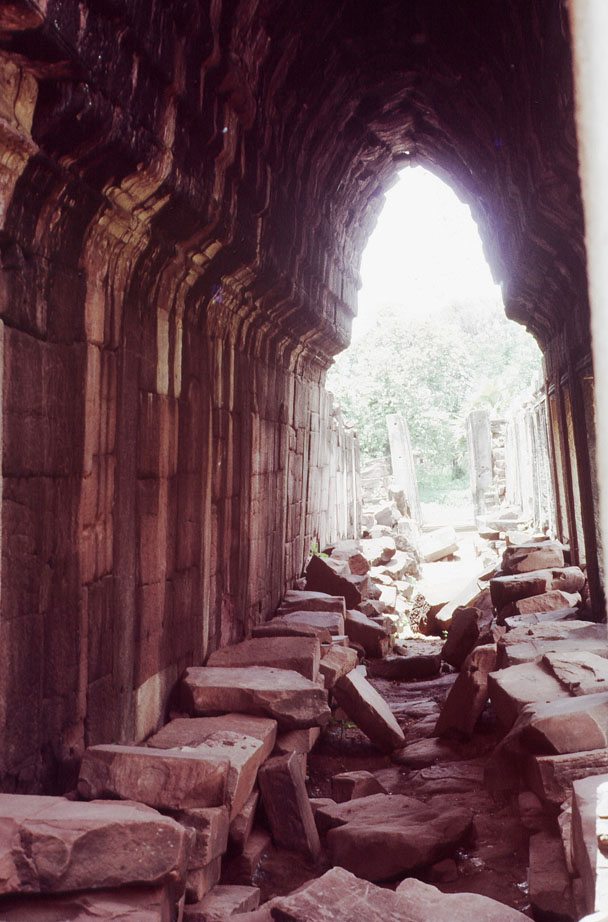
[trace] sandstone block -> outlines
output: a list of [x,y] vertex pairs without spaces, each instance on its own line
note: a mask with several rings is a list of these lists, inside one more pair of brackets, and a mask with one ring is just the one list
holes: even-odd
[[412,922],[470,922],[474,920],[483,920],[483,922],[524,922],[528,916],[486,896],[474,893],[465,893],[445,894],[435,887],[412,878],[407,878],[397,886],[396,895],[404,900],[403,905]]
[[508,630],[512,630],[516,628],[521,627],[537,625],[543,622],[570,621],[578,619],[579,611],[577,608],[567,608],[555,611],[543,612],[538,612],[510,617],[505,618],[504,625]]
[[258,887],[238,885],[218,885],[213,888],[202,901],[185,907],[183,918],[183,922],[224,922],[229,917],[237,913],[248,913],[258,908],[260,899],[260,891]]
[[606,839],[601,837],[607,811],[606,807],[606,786],[608,782],[608,774],[574,781],[572,801],[572,860],[577,873],[582,880],[585,909],[587,913],[604,910],[608,891],[608,858],[606,854]]
[[278,736],[274,750],[275,754],[287,754],[291,752],[309,753],[320,736],[320,727],[314,727],[306,729],[290,731]]
[[136,922],[167,922],[174,917],[175,896],[168,887],[129,887],[110,889],[92,889],[68,894],[22,897],[4,897],[0,911],[0,922],[94,922],[125,922],[130,919]]
[[429,678],[437,674],[441,666],[441,654],[430,654],[390,655],[380,659],[370,661],[367,666],[368,674],[374,676],[402,681],[411,681]]
[[220,758],[215,753],[208,755],[196,750],[183,751],[175,749],[161,750],[132,746],[100,745],[86,749],[81,765],[78,783],[79,795],[88,800],[107,797],[139,801],[150,806],[171,809],[222,805],[225,799],[230,763],[227,758]]
[[314,555],[310,560],[306,568],[306,589],[343,597],[347,608],[354,608],[359,605],[363,597],[358,584],[362,578],[343,572],[345,568],[338,566],[328,558],[324,558]]
[[[403,916],[399,910],[398,900],[393,892],[361,880],[341,868],[334,868],[297,891],[286,896],[274,898],[268,905],[270,913],[266,918],[262,917],[259,922],[273,921],[292,922],[405,922],[407,916]],[[241,917],[237,922],[246,922],[245,917]]]
[[362,552],[358,542],[350,540],[345,540],[337,543],[333,548],[331,552],[331,557],[336,560],[345,562],[347,564],[351,574],[358,575],[365,575],[369,569],[369,563],[366,557]]
[[559,590],[571,593],[579,592],[585,586],[585,577],[580,567],[568,567],[539,570],[491,578],[490,583],[490,590],[493,604],[498,612],[509,603],[544,593],[551,590]]
[[279,637],[254,638],[216,650],[208,657],[207,666],[229,667],[267,666],[294,671],[315,682],[319,673],[320,645],[318,638],[302,637]]
[[259,781],[264,808],[271,828],[273,839],[276,844],[289,850],[299,852],[316,859],[320,852],[320,844],[300,764],[296,753],[270,758],[260,770]]
[[539,663],[526,663],[510,667],[488,674],[488,693],[502,729],[506,732],[511,729],[517,718],[526,705],[549,702],[570,697],[566,688]]
[[608,693],[568,698],[528,707],[522,713],[513,731],[519,733],[524,746],[528,746],[530,753],[545,754],[562,754],[588,751],[608,746]]
[[191,837],[180,824],[141,804],[113,802],[86,803],[45,796],[0,794],[0,894],[56,892],[93,888],[111,888],[135,884],[160,885],[166,881],[181,882],[185,876]]
[[343,596],[308,590],[288,590],[285,595],[277,611],[277,615],[283,615],[295,611],[313,611],[336,612],[345,616],[346,608]]
[[479,619],[481,614],[477,609],[460,607],[453,612],[452,619],[447,638],[441,653],[442,659],[455,667],[459,669],[475,645],[479,636]]
[[321,631],[326,631],[332,636],[344,634],[344,617],[340,612],[324,611],[298,611],[296,610],[277,617],[267,623],[272,625],[278,622],[290,625],[306,625]]
[[420,549],[422,557],[425,563],[435,562],[451,555],[457,552],[459,548],[456,533],[451,526],[446,526],[435,530],[422,536],[420,543]]
[[220,881],[222,866],[222,859],[219,855],[204,867],[188,870],[186,878],[186,888],[185,895],[186,903],[197,903],[203,899]]
[[404,735],[388,705],[382,697],[356,669],[338,680],[332,692],[339,705],[369,738],[376,745],[381,749],[389,752],[404,745]]
[[501,568],[507,574],[513,574],[551,568],[564,568],[564,559],[563,546],[558,542],[548,541],[537,543],[532,543],[507,547],[503,554]]
[[241,853],[227,860],[225,858],[222,873],[222,883],[250,885],[258,868],[264,857],[270,849],[272,844],[270,836],[266,830],[254,828],[248,837]]
[[548,652],[543,657],[543,663],[569,693],[574,696],[597,693],[608,690],[608,659],[586,651],[582,651],[577,653],[573,652],[565,656],[555,652]]
[[574,921],[575,917],[569,874],[566,866],[561,837],[541,830],[530,837],[529,848],[529,886],[530,902],[536,918],[547,918]]
[[439,762],[450,762],[455,760],[458,755],[457,749],[445,741],[432,737],[419,739],[393,752],[391,759],[395,764],[404,765],[412,769],[421,769]]
[[290,623],[283,620],[283,617],[277,617],[272,620],[263,624],[255,626],[252,630],[252,637],[257,638],[286,637],[307,637],[318,638],[320,643],[327,643],[331,642],[331,636],[327,628],[301,622]]
[[608,646],[605,626],[579,620],[552,621],[516,628],[507,632],[498,640],[498,668],[538,660],[547,652],[578,651],[584,649],[599,655],[608,656]]
[[567,592],[560,590],[552,590],[510,603],[500,610],[497,616],[498,623],[504,623],[505,619],[539,612],[558,611],[568,608],[576,607],[581,601],[580,594]]
[[581,779],[608,773],[608,750],[603,748],[584,752],[567,753],[562,755],[543,755],[531,756],[528,761],[527,774],[530,786],[544,801],[555,804],[563,804],[571,794],[573,782]]
[[386,630],[373,622],[362,613],[355,610],[347,610],[344,626],[345,631],[350,641],[360,644],[365,649],[365,654],[371,658],[382,658],[388,651],[389,640]]
[[334,645],[324,653],[319,666],[319,670],[324,680],[324,685],[326,689],[331,689],[342,676],[347,674],[357,665],[358,659],[356,651],[349,647],[338,646]]
[[371,772],[364,770],[338,773],[331,778],[331,787],[332,797],[335,802],[340,803],[379,793],[387,793],[381,784]]
[[242,853],[253,828],[256,810],[259,798],[259,793],[255,790],[250,796],[240,812],[230,821],[229,832],[229,839],[231,850],[237,853]]
[[200,868],[209,864],[215,859],[222,856],[227,849],[230,820],[229,809],[224,806],[207,808],[193,808],[172,813],[172,817],[179,823],[188,828],[194,830],[195,837],[188,862],[188,870]]
[[460,672],[445,701],[435,727],[435,733],[439,736],[448,735],[453,732],[471,735],[488,699],[488,674],[495,670],[497,657],[495,645],[480,645],[472,651],[463,664]]
[[326,724],[330,716],[326,690],[295,672],[265,667],[229,668],[207,667],[192,667],[187,669],[182,682],[182,697],[187,710],[201,715],[236,711],[276,719],[281,731]]

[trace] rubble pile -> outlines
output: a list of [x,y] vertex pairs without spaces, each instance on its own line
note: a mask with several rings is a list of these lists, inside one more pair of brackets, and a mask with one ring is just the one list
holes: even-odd
[[518,919],[575,920],[593,909],[598,883],[596,801],[607,804],[597,823],[606,823],[608,800],[601,786],[608,778],[608,645],[604,628],[583,617],[584,572],[568,564],[566,548],[550,540],[507,545],[498,568],[433,615],[444,633],[397,642],[397,627],[374,588],[398,582],[419,560],[389,535],[377,534],[357,542],[345,542],[312,557],[299,588],[288,591],[275,612],[244,641],[212,652],[205,664],[185,669],[170,721],[142,744],[90,746],[83,755],[77,789],[62,797],[0,794],[0,922],[106,919],[145,922],[194,922],[353,919],[432,922],[477,918],[507,922]]

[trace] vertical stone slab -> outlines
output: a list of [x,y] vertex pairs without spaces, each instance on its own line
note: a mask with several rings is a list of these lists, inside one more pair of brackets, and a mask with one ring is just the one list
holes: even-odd
[[419,525],[422,521],[422,515],[419,497],[417,480],[408,427],[405,418],[400,414],[388,414],[386,418],[389,439],[393,476],[398,485],[404,488],[411,516]]
[[258,776],[264,806],[270,825],[274,841],[281,847],[302,853],[316,859],[320,852],[320,842],[297,753],[293,752],[287,755],[278,756],[268,760],[260,770]]
[[476,515],[482,515],[485,511],[485,493],[490,488],[492,472],[491,433],[488,413],[484,410],[477,410],[469,414],[467,425],[467,441],[470,475],[470,483],[473,496],[474,510]]

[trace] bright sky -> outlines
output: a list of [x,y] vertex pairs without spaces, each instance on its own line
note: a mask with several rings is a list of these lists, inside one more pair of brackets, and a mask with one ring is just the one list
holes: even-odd
[[469,209],[442,180],[420,167],[402,170],[398,183],[387,192],[385,204],[363,256],[361,270],[363,286],[359,293],[359,314],[354,325],[354,337],[362,336],[373,321],[375,308],[384,303],[418,312],[434,310],[454,301],[470,300],[492,302],[502,308],[500,288],[495,285],[484,257],[478,231]]

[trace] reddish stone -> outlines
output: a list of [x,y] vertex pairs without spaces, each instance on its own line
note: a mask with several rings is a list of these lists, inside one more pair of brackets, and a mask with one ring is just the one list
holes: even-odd
[[376,745],[381,749],[389,752],[404,745],[405,737],[387,703],[381,696],[356,669],[338,681],[333,689],[334,696],[339,705],[369,738]]
[[277,845],[292,851],[300,852],[316,860],[320,852],[320,843],[303,776],[296,752],[287,755],[277,756],[267,761],[259,772],[259,781],[264,807],[270,826],[273,838]]
[[306,570],[307,590],[323,592],[336,596],[343,596],[347,609],[356,608],[360,603],[363,597],[358,584],[364,577],[354,577],[348,572],[344,573],[344,566],[337,565],[328,558],[324,558],[314,555],[308,563]]
[[219,649],[210,655],[207,661],[207,666],[228,667],[267,666],[295,671],[315,682],[319,672],[320,644],[318,638],[302,637],[282,637],[263,637],[246,640],[240,643]]

